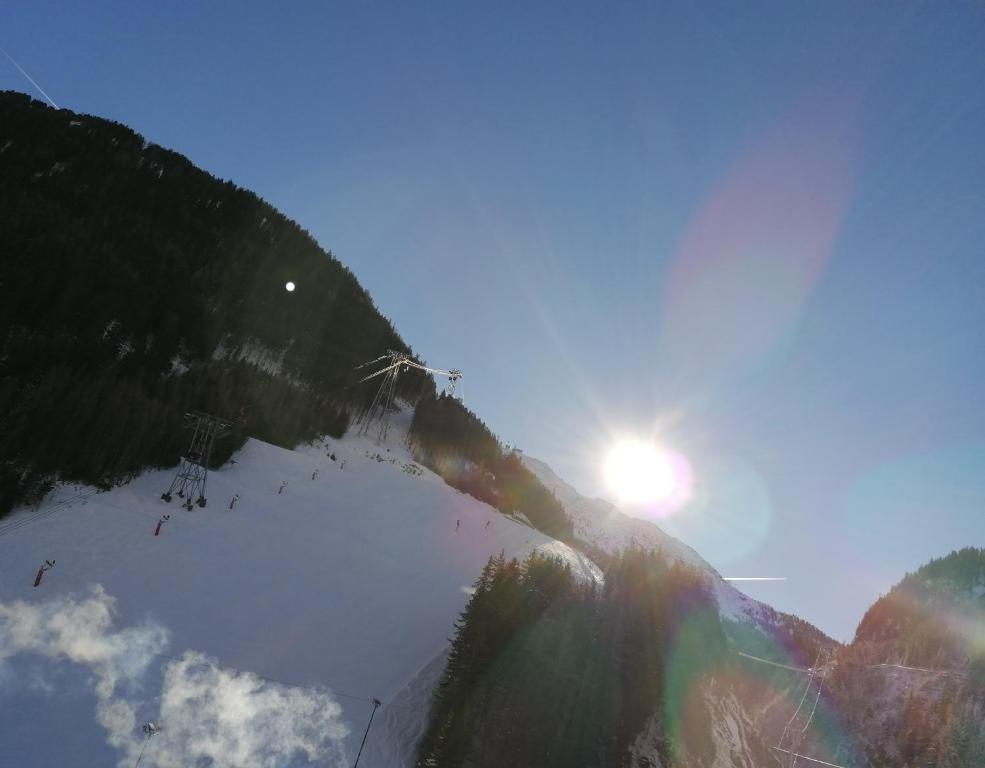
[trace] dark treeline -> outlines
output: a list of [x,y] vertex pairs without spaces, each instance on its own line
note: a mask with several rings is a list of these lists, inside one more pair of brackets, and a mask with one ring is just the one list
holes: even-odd
[[0,384],[0,413],[4,413],[4,427],[0,432],[0,456],[11,457],[0,465],[0,509],[9,509],[14,503],[44,492],[54,478],[90,483],[102,487],[126,481],[146,467],[170,467],[189,442],[182,414],[189,410],[202,409],[239,416],[232,433],[218,442],[212,457],[212,466],[220,466],[250,436],[289,447],[322,434],[342,435],[348,422],[348,414],[330,399],[296,387],[249,364],[240,362],[217,365],[194,365],[181,377],[162,378],[152,388],[131,377],[94,374],[56,365],[30,387],[11,386],[9,378]]
[[459,621],[444,675],[436,691],[428,728],[419,746],[417,766],[438,768],[467,766],[474,768],[509,766],[534,768],[629,765],[630,747],[652,717],[660,724],[655,742],[662,766],[672,766],[693,758],[709,762],[713,755],[710,719],[699,694],[707,671],[729,664],[716,604],[700,572],[652,552],[628,550],[612,562],[603,588],[577,582],[567,565],[535,555],[523,563],[501,557],[490,560],[475,585],[475,591]]
[[518,511],[525,515],[535,527],[557,538],[568,541],[573,541],[573,525],[561,505],[536,477],[525,467],[517,454],[503,449],[496,437],[479,418],[453,397],[442,394],[422,398],[417,405],[411,427],[411,437],[421,460],[443,476],[449,484],[507,513]]
[[[125,479],[143,467],[174,464],[187,437],[180,428],[185,409],[205,410],[239,421],[239,433],[220,446],[219,460],[250,435],[288,447],[325,431],[336,435],[373,394],[371,387],[343,388],[353,367],[390,349],[411,352],[350,271],[295,224],[252,193],[197,169],[184,157],[147,142],[132,130],[113,122],[51,108],[21,93],[0,92],[0,514],[42,492],[54,478],[105,485]],[[399,395],[410,402],[435,390],[431,379],[411,373],[401,379]],[[292,294],[283,289],[288,279],[298,286]]]

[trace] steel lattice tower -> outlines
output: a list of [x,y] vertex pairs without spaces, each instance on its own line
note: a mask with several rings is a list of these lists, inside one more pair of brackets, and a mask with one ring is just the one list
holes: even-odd
[[372,403],[363,416],[358,434],[367,435],[374,423],[378,423],[379,428],[377,442],[385,442],[389,427],[389,415],[395,395],[397,380],[401,371],[405,366],[404,354],[390,351],[388,355],[390,361],[385,370],[384,377]]
[[175,494],[184,500],[183,505],[188,511],[192,509],[193,501],[200,507],[205,507],[207,502],[205,495],[208,469],[215,440],[228,432],[232,427],[232,423],[212,415],[194,411],[185,414],[186,423],[192,428],[192,437],[188,451],[181,459],[174,478],[169,488],[160,496],[164,501],[170,502]]
[[364,411],[359,420],[358,435],[367,435],[373,426],[378,424],[379,429],[377,439],[378,444],[385,442],[389,429],[389,419],[395,397],[398,378],[401,372],[413,368],[429,373],[448,377],[447,394],[462,401],[462,394],[456,394],[456,386],[463,378],[463,371],[456,369],[446,370],[427,366],[415,360],[406,353],[390,350],[386,354],[376,359],[358,366],[356,370],[373,365],[382,365],[383,367],[354,383],[359,384],[383,376],[382,381],[370,406]]

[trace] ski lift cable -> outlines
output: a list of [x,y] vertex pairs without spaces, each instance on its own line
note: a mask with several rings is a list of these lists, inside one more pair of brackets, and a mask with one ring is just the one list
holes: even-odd
[[30,524],[50,516],[64,507],[69,506],[77,502],[85,502],[91,497],[101,492],[97,489],[92,491],[84,492],[58,502],[50,507],[38,510],[23,517],[16,517],[8,521],[0,527],[0,537],[4,536]]
[[358,365],[353,368],[353,370],[359,370],[389,358],[392,356],[389,354],[385,354],[375,359]]
[[395,369],[402,365],[402,363],[398,362],[390,365],[380,370],[366,376],[347,386],[354,386],[377,377]]
[[412,360],[408,359],[402,362],[404,364],[428,372],[458,378],[462,378],[462,372],[457,369],[444,369],[436,368],[424,365]]
[[383,369],[362,380],[377,376],[396,366],[412,367],[427,372],[451,377],[462,378],[462,372],[457,369],[443,369],[426,365],[415,360],[404,353],[390,353],[356,367],[354,370],[360,369],[387,359],[391,360],[391,364]]

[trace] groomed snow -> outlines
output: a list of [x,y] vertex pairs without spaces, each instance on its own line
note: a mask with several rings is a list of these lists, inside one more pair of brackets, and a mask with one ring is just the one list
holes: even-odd
[[[602,578],[595,565],[566,546],[453,489],[411,459],[397,426],[388,450],[360,437],[324,441],[292,452],[251,439],[226,467],[209,475],[208,507],[189,511],[159,499],[173,472],[148,472],[127,485],[56,509],[56,503],[77,493],[65,488],[40,507],[52,513],[21,527],[10,525],[34,514],[25,509],[0,523],[0,586],[0,761],[3,765],[99,766],[131,764],[132,750],[107,745],[107,731],[95,720],[97,700],[92,680],[106,668],[69,662],[52,650],[13,640],[17,616],[49,609],[52,599],[89,600],[96,584],[115,602],[114,629],[151,625],[167,632],[166,655],[178,657],[188,650],[201,652],[229,670],[249,672],[279,681],[328,688],[342,709],[338,719],[350,730],[333,725],[344,754],[322,764],[351,764],[371,710],[370,697],[383,700],[360,764],[372,768],[407,765],[456,620],[485,561],[499,552],[521,558],[536,549],[567,559],[581,578]],[[141,744],[140,723],[163,716],[159,697],[164,657],[132,686],[119,685],[112,695],[136,701],[135,743]],[[160,722],[165,732],[150,739],[141,766],[163,766],[168,722]],[[36,571],[45,558],[57,561],[38,589],[31,587]],[[152,535],[160,515],[171,514],[159,538]],[[235,493],[241,496],[232,510],[228,503]],[[238,762],[240,766],[288,764]]]

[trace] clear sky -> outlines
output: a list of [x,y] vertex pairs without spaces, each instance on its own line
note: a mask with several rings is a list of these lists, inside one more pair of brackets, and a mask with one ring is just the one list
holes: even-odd
[[[690,459],[695,499],[661,525],[693,546],[726,575],[786,576],[790,581],[751,585],[747,591],[848,640],[865,607],[907,571],[958,546],[985,543],[985,6],[979,3],[521,3],[325,3],[51,3],[35,0],[0,7],[0,43],[60,106],[118,120],[221,177],[253,190],[295,219],[352,269],[409,343],[430,363],[464,369],[466,402],[504,439],[547,461],[584,493],[604,493],[599,471],[607,445],[618,434],[654,435]],[[0,58],[0,89],[32,90],[22,75]]]

